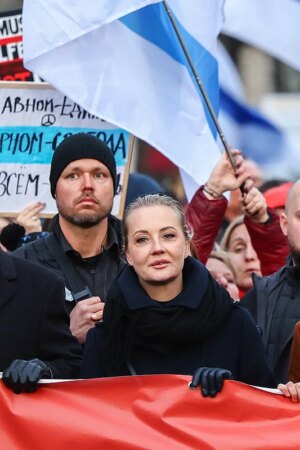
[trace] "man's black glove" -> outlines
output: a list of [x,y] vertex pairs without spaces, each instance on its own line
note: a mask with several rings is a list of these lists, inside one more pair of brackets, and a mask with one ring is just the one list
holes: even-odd
[[203,397],[208,397],[206,396],[214,397],[222,390],[225,379],[232,379],[232,373],[227,370],[219,368],[202,367],[197,369],[194,373],[192,380],[189,384],[190,389],[194,389],[200,385]]
[[23,392],[34,392],[37,388],[38,381],[42,378],[53,378],[52,372],[50,368],[43,362],[38,359],[27,360],[17,359],[12,362],[10,366],[4,370],[3,374],[2,379],[6,386],[13,390],[13,392],[17,394]]

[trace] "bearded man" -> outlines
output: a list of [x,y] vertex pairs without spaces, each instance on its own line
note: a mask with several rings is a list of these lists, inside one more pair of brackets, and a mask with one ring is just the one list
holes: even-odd
[[104,304],[110,285],[125,263],[121,259],[122,239],[122,229],[121,222],[110,214],[117,185],[116,163],[113,154],[107,145],[96,137],[86,133],[79,133],[66,138],[56,149],[51,162],[50,179],[51,194],[56,200],[58,213],[53,219],[53,234],[47,237],[21,247],[14,252],[18,256],[35,261],[44,266],[60,274],[64,279],[66,291],[66,307],[70,314],[70,328],[73,335],[77,337],[82,345],[85,341],[87,331],[102,319]]

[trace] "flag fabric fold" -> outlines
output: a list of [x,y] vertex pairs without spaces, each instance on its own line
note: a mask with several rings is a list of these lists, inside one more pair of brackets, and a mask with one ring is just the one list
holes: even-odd
[[79,38],[84,34],[88,33],[99,27],[109,23],[142,7],[159,2],[161,0],[102,0],[101,2],[93,1],[89,1],[88,7],[83,4],[81,0],[64,1],[56,0],[47,0],[47,2],[40,0],[28,0],[23,8],[23,28],[31,29],[36,37],[30,41],[30,58],[35,58],[56,48],[56,46],[61,46],[72,40]]
[[146,375],[46,384],[41,385],[36,393],[16,395],[1,383],[0,390],[0,408],[1,448],[8,450],[31,449],[56,450],[109,449],[107,450],[161,449],[187,450],[193,449],[268,450],[297,449],[300,443],[300,403],[292,403],[290,399],[234,381],[225,381],[223,391],[215,398],[203,398],[199,389],[191,390],[187,387],[191,377],[180,375]]
[[300,14],[300,0],[226,0],[224,8],[225,15],[225,19],[222,31],[225,34],[238,39],[269,53],[274,57],[289,65],[297,70],[300,70],[300,30],[299,26]]
[[[96,0],[91,0],[88,7],[95,12],[91,18],[78,22],[80,3],[76,2],[75,13],[67,8],[68,0],[51,1],[55,6],[55,14],[48,6],[48,2],[35,0],[33,10],[31,1],[25,0],[23,12],[24,18],[24,61],[27,68],[36,73],[88,111],[128,131],[147,142],[160,151],[188,174],[198,185],[205,180],[219,157],[219,152],[215,139],[215,129],[211,122],[187,62],[162,2],[131,2],[137,9],[126,15],[119,15],[119,20],[111,20],[113,14],[107,15]],[[215,56],[217,37],[223,22],[223,0],[169,0],[168,4],[216,112],[218,108],[218,83],[217,62]],[[37,4],[43,5],[44,18],[39,29],[32,25],[38,21],[41,13]],[[122,4],[121,0],[113,2],[117,11],[117,6]],[[142,8],[137,4],[150,3]],[[67,37],[65,29],[71,30]],[[87,9],[83,3],[81,9]]]

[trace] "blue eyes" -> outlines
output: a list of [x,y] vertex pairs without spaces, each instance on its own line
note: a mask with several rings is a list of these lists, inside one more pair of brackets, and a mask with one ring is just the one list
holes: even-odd
[[170,239],[175,238],[176,235],[173,233],[170,233],[166,234],[162,237],[165,239]]
[[[147,236],[137,237],[136,242],[138,244],[143,244],[149,242],[151,238]],[[176,236],[176,234],[174,233],[167,233],[163,235],[162,234],[162,239],[165,240],[171,240],[175,238]]]
[[[92,177],[98,180],[105,178],[106,176],[105,174],[101,172],[97,172],[92,175]],[[75,180],[79,178],[80,178],[81,174],[79,173],[72,173],[66,176],[67,179]]]

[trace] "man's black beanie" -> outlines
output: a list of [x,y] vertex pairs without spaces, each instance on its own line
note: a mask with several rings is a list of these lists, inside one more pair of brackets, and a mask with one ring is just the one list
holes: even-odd
[[53,197],[55,196],[56,186],[58,180],[61,174],[68,164],[74,161],[86,158],[95,159],[103,163],[109,170],[113,180],[114,192],[116,192],[116,188],[117,178],[115,158],[112,152],[106,143],[94,136],[86,133],[78,133],[64,139],[54,152],[52,159],[49,179],[50,181],[51,193]]

